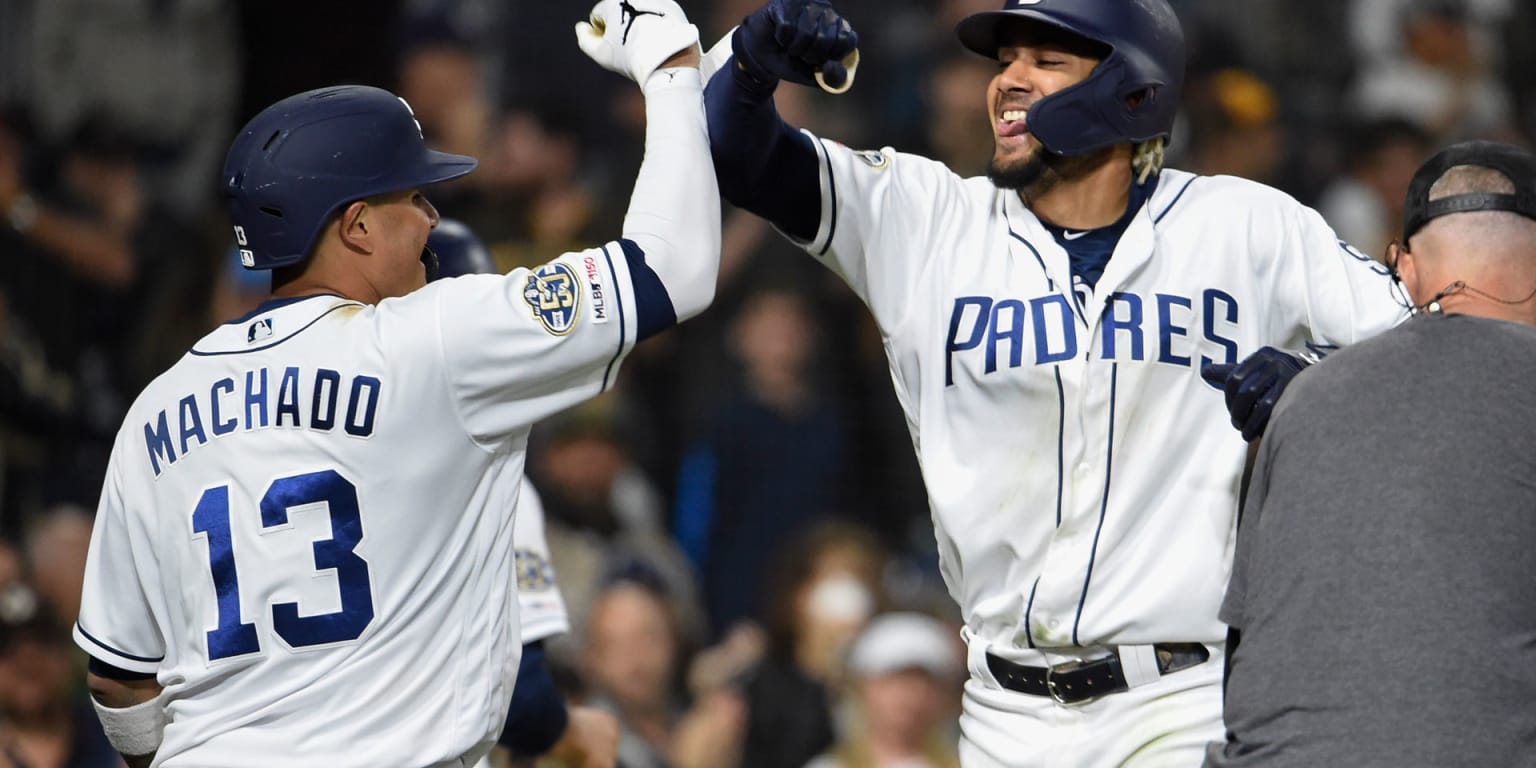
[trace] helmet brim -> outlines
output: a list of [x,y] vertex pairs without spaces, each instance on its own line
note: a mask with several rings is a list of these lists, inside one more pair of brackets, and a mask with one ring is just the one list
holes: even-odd
[[1100,58],[1106,57],[1111,47],[1101,41],[1087,30],[1082,29],[1059,18],[1026,9],[1014,9],[977,12],[963,18],[956,26],[956,35],[963,46],[974,53],[996,60],[1000,49],[1000,30],[1006,24],[1025,22],[1049,29],[1091,49],[1103,49]]
[[443,182],[462,177],[476,169],[479,161],[469,156],[447,153],[428,149],[425,154],[422,164],[414,175],[415,180],[413,186],[425,186]]

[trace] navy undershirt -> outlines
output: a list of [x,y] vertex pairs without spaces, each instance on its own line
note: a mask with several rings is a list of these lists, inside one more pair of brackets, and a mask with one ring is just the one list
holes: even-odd
[[1158,177],[1154,174],[1143,184],[1132,183],[1126,210],[1119,220],[1110,225],[1089,230],[1072,230],[1041,222],[1068,254],[1074,283],[1082,282],[1092,289],[1101,277],[1109,259],[1127,227],[1150,193],[1155,188]]

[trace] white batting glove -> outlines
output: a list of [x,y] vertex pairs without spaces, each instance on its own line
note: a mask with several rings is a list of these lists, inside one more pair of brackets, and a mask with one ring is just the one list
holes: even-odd
[[671,56],[699,43],[698,28],[689,22],[683,10],[672,0],[601,0],[592,9],[589,21],[578,22],[575,27],[578,44],[582,51],[604,68],[628,77],[643,86],[651,74]]

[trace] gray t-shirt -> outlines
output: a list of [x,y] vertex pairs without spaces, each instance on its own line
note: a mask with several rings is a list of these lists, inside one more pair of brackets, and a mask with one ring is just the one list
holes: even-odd
[[1536,766],[1536,327],[1465,316],[1425,316],[1336,354],[1294,380],[1269,425],[1239,529],[1234,571],[1220,617],[1243,632],[1231,662],[1225,712],[1229,744],[1211,746],[1208,767],[1285,766]]

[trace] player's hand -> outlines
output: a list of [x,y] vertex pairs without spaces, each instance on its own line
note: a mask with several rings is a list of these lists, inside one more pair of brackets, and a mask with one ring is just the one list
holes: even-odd
[[770,0],[767,4],[744,19],[733,35],[732,44],[738,63],[747,74],[760,81],[784,80],[804,85],[819,83],[829,92],[841,93],[851,86],[858,61],[858,36],[847,21],[825,0]]
[[615,768],[617,761],[617,749],[619,734],[619,725],[614,716],[604,711],[589,707],[573,706],[568,709],[568,724],[565,732],[548,754],[567,768]]
[[1234,427],[1240,430],[1245,440],[1252,442],[1263,434],[1273,410],[1285,388],[1295,376],[1312,362],[1304,358],[1266,345],[1238,364],[1210,364],[1202,367],[1201,374],[1204,379],[1224,391],[1226,404]]
[[593,8],[587,21],[578,22],[575,27],[578,44],[582,51],[604,68],[628,77],[643,86],[653,72],[664,64],[683,66],[697,66],[699,33],[695,25],[690,23],[682,9],[672,0],[601,0]]

